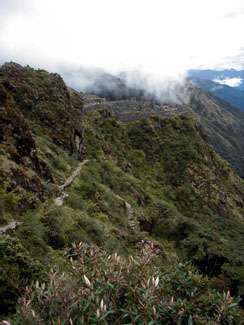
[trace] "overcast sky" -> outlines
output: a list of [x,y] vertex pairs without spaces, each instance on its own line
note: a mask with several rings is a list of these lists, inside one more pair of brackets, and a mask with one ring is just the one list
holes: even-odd
[[183,73],[186,69],[200,67],[243,67],[244,41],[243,33],[244,29],[244,0],[0,0],[0,62],[13,60],[23,64],[27,64],[42,67],[51,70],[59,70],[61,66],[74,68],[79,67],[97,67],[112,71],[117,71],[127,69],[137,69],[157,75],[168,75],[173,76]]

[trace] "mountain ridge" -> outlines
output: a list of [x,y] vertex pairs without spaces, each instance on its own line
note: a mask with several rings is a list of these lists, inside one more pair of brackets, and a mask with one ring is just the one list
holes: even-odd
[[227,85],[220,84],[216,82],[210,80],[197,78],[191,78],[192,82],[197,86],[210,93],[214,96],[219,98],[227,102],[234,107],[243,111],[244,103],[244,91],[241,89],[235,87],[231,87]]
[[[73,242],[98,246],[102,250],[128,257],[132,254],[137,260],[138,246],[147,243],[159,252],[159,259],[152,269],[161,272],[161,266],[173,265],[169,278],[173,280],[176,275],[189,274],[191,283],[189,290],[198,291],[197,283],[204,283],[205,292],[200,295],[204,312],[200,314],[193,294],[190,308],[186,301],[183,314],[180,307],[171,315],[162,307],[160,317],[172,323],[176,320],[186,322],[194,316],[204,324],[208,318],[215,321],[220,317],[218,312],[209,309],[219,299],[219,306],[226,301],[226,320],[239,318],[231,312],[230,301],[220,292],[230,290],[229,295],[243,296],[243,267],[244,261],[242,236],[244,232],[243,211],[244,183],[225,161],[209,145],[204,129],[190,114],[177,114],[181,107],[175,106],[176,112],[169,112],[172,107],[168,104],[165,117],[141,114],[142,118],[121,122],[111,101],[85,95],[68,88],[60,77],[43,71],[10,64],[0,70],[0,107],[1,111],[0,164],[1,187],[0,224],[5,225],[14,220],[21,223],[17,228],[0,236],[0,293],[3,298],[0,303],[0,313],[14,315],[17,307],[22,323],[26,322],[29,314],[23,312],[26,286],[37,280],[52,288],[47,278],[51,267],[56,267],[71,275],[67,283],[73,283],[77,279],[72,267],[76,262],[67,263],[65,254],[75,248]],[[63,184],[82,161],[88,161],[66,189],[62,205],[56,206],[54,200],[61,193],[58,184]],[[197,100],[204,103],[202,109],[206,107],[223,110],[216,101],[199,90],[195,90],[195,109],[201,109]],[[45,320],[48,314],[38,310],[38,304],[31,302],[34,312]],[[176,305],[182,306],[181,297],[177,292],[177,288],[172,287],[170,293],[176,297]],[[126,300],[121,286],[121,314]],[[86,274],[84,288],[89,288],[91,275]],[[54,318],[65,317],[60,315],[60,309],[53,309]],[[132,99],[133,105],[124,102],[122,107],[136,107]],[[186,260],[194,265],[194,270],[185,265]],[[209,304],[204,302],[207,296],[212,297]],[[103,268],[94,271],[103,275]],[[86,107],[88,101],[96,104]],[[113,256],[112,260],[117,263],[118,258]],[[135,302],[125,307],[137,306]],[[31,290],[39,290],[37,284]],[[31,318],[34,325],[38,320]],[[78,266],[79,271],[85,266]],[[11,279],[16,277],[16,284]],[[96,252],[98,248],[90,248]],[[105,317],[113,317],[111,313]],[[49,308],[41,298],[42,303]]]
[[188,76],[191,78],[195,79],[207,80],[211,81],[218,80],[223,81],[221,80],[236,78],[240,79],[240,84],[233,87],[240,90],[244,90],[243,80],[244,78],[244,70],[242,69],[238,70],[234,69],[221,69],[217,70],[207,69],[206,70],[202,69],[188,70]]
[[198,120],[204,129],[210,143],[219,154],[230,163],[239,175],[243,178],[244,172],[243,165],[244,153],[244,135],[243,131],[244,125],[244,114],[230,105],[226,102],[195,86],[188,84],[187,87],[190,94],[188,104],[180,104],[161,103],[156,100],[151,100],[142,96],[136,97],[136,92],[132,98],[121,98],[121,96],[111,98],[105,90],[104,97],[100,97],[92,94],[88,94],[84,95],[84,111],[94,110],[100,106],[104,105],[106,99],[106,105],[110,107],[121,121],[127,122],[152,116],[158,116],[163,118],[175,115],[191,115]]

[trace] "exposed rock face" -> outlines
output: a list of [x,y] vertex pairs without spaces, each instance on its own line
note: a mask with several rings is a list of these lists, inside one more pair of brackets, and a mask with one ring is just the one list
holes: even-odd
[[[35,70],[29,67],[23,67],[14,63],[6,63],[0,69],[0,80],[8,91],[13,97],[18,108],[26,119],[30,120],[32,124],[36,123],[35,132],[45,132],[55,143],[64,147],[72,152],[77,152],[82,153],[82,134],[81,119],[83,103],[81,97],[77,92],[68,89],[63,80],[58,74],[49,73],[43,70]],[[74,134],[79,134],[80,138],[78,147]]]
[[30,127],[28,123],[24,118],[23,114],[16,108],[14,101],[10,98],[5,90],[1,84],[0,86],[0,110],[1,108],[0,121],[1,137],[0,139],[2,144],[5,144],[5,147],[8,151],[14,161],[18,164],[22,164],[27,167],[29,167],[36,171],[39,175],[47,179],[51,180],[51,176],[48,172],[47,168],[45,168],[45,164],[38,159],[37,155],[35,142]]
[[[23,114],[17,109],[13,100],[7,93],[3,86],[0,83],[0,128],[1,132],[0,139],[0,148],[8,154],[9,159],[14,162],[7,165],[5,169],[1,167],[5,164],[1,159],[0,178],[2,182],[8,182],[10,189],[15,189],[19,191],[22,189],[35,194],[38,199],[43,199],[44,195],[44,187],[42,183],[42,179],[49,181],[53,181],[52,176],[45,162],[38,158],[35,142],[29,124],[24,118]],[[33,171],[32,175],[28,174],[28,169]],[[30,204],[34,204],[33,200]]]
[[35,207],[39,199],[43,200],[46,194],[45,183],[55,183],[54,178],[47,164],[38,154],[38,148],[36,142],[36,137],[44,135],[53,142],[67,150],[70,153],[76,153],[78,158],[82,156],[84,150],[83,141],[83,130],[81,124],[81,119],[83,103],[81,96],[78,92],[67,88],[61,77],[57,74],[50,74],[43,70],[35,70],[29,67],[24,67],[15,63],[6,63],[0,69],[0,148],[5,154],[1,156],[0,177],[2,183],[6,183],[9,191],[16,191],[19,193],[23,190],[25,194],[22,201],[20,210],[24,209],[29,206]]

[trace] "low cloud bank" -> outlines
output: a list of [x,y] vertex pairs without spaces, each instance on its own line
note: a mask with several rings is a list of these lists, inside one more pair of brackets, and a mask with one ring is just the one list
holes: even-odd
[[231,87],[237,87],[241,85],[243,79],[239,77],[233,77],[235,78],[231,78],[217,79],[219,78],[212,80],[215,82],[220,84],[227,85]]
[[177,78],[161,77],[141,72],[137,70],[131,71],[120,72],[112,74],[102,70],[81,68],[77,70],[70,70],[66,68],[61,68],[60,73],[68,85],[73,88],[80,91],[92,93],[113,100],[127,99],[132,97],[153,100],[162,103],[185,104],[189,102],[189,90],[188,85],[184,76],[181,76]]

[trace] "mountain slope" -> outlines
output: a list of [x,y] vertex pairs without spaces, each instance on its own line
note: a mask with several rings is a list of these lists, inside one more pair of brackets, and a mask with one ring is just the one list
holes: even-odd
[[195,88],[192,94],[190,105],[194,114],[201,124],[208,136],[208,140],[213,146],[216,151],[225,159],[229,162],[240,176],[243,177],[244,173],[244,168],[243,170],[244,162],[244,114],[227,104],[226,102],[222,101],[199,89]]
[[[118,118],[123,122],[138,120],[152,116],[157,116],[163,118],[178,115],[192,116],[197,119],[205,131],[209,142],[220,155],[230,163],[238,174],[242,177],[244,176],[244,114],[227,103],[196,87],[190,86],[189,91],[191,94],[189,103],[180,105],[165,104],[161,104],[157,102],[141,98],[137,98],[118,100],[110,100],[106,103],[115,113]],[[86,95],[84,98],[84,111],[87,112],[97,109],[103,103],[104,99],[97,97],[96,99],[92,96]]]
[[239,88],[233,87],[232,87],[214,82],[210,80],[193,78],[194,79],[191,79],[193,83],[204,90],[205,90],[211,93],[212,95],[217,97],[225,101],[234,107],[238,108],[243,111],[244,109],[244,89],[240,90]]
[[[0,234],[0,290],[1,296],[0,313],[14,313],[17,298],[22,295],[25,287],[33,280],[47,281],[47,272],[52,267],[57,267],[72,276],[68,283],[76,282],[76,278],[64,255],[66,248],[72,250],[72,242],[85,242],[96,245],[110,252],[117,252],[125,256],[138,254],[138,245],[145,243],[157,248],[159,259],[152,268],[159,271],[160,266],[174,265],[174,269],[168,275],[173,282],[175,271],[183,275],[181,262],[191,261],[206,277],[207,289],[206,297],[211,297],[211,306],[218,295],[210,290],[211,286],[221,291],[229,288],[234,295],[243,295],[243,279],[244,250],[242,238],[244,231],[243,211],[244,187],[241,179],[234,173],[229,165],[218,156],[207,142],[206,137],[199,123],[189,116],[176,114],[180,107],[167,107],[167,117],[157,116],[151,117],[144,115],[139,120],[134,118],[122,124],[113,111],[113,102],[102,101],[98,104],[87,107],[83,106],[84,96],[66,87],[60,76],[12,64],[3,66],[0,72],[0,94],[1,122],[0,151],[1,199],[0,222],[2,227],[12,221],[21,222],[18,227],[7,234]],[[191,312],[198,314],[197,307],[194,303],[184,317],[184,322],[191,318]],[[193,271],[189,270],[190,281],[204,281]],[[208,308],[203,321],[216,319],[211,312]],[[63,196],[62,183],[72,178],[65,190],[67,195]],[[177,288],[171,288],[170,294],[177,296]],[[56,198],[62,196],[62,204],[57,205]],[[95,269],[94,275],[103,273],[102,269]],[[196,93],[201,103],[207,104],[201,96]],[[192,282],[189,290],[196,288]],[[80,168],[81,161],[88,161]]]
[[[244,177],[244,165],[243,161],[244,153],[244,114],[219,98],[212,95],[207,91],[203,91],[205,87],[197,87],[188,82],[185,86],[185,97],[190,99],[188,104],[182,104],[162,103],[157,100],[153,94],[147,93],[142,89],[138,88],[139,86],[135,89],[128,86],[123,79],[111,76],[106,76],[104,83],[102,78],[96,80],[96,87],[92,90],[97,96],[86,94],[84,97],[84,111],[94,110],[98,106],[106,99],[108,104],[112,109],[120,120],[125,122],[145,118],[151,116],[165,117],[175,115],[193,115],[200,123],[209,137],[209,141],[220,155],[229,162],[240,176]],[[232,96],[232,92],[237,92],[233,88],[222,85],[218,85],[218,89],[227,87],[229,91],[223,91],[224,98],[230,94],[232,100],[238,100],[238,96]],[[201,80],[201,83],[208,84],[208,80]],[[242,91],[238,91],[241,96],[242,99]]]
[[[1,68],[0,75],[0,79],[4,86],[11,94],[21,112],[30,124],[34,121],[38,122],[47,135],[52,138],[53,142],[71,151],[76,151],[75,135],[81,136],[82,131],[79,124],[79,119],[81,115],[81,111],[82,103],[79,95],[74,91],[69,91],[62,79],[58,74],[50,74],[43,70],[35,70],[29,67],[24,68],[17,64],[13,63],[6,63]],[[34,131],[38,134],[38,129]],[[77,148],[80,152],[82,148]]]

